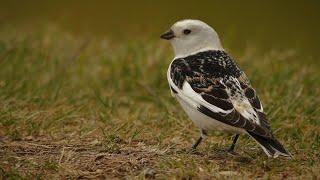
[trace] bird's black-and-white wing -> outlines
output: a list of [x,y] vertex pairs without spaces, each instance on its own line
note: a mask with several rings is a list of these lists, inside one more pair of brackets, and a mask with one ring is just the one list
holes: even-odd
[[170,83],[172,91],[177,94],[189,104],[197,109],[202,113],[216,120],[234,127],[240,128],[266,138],[271,138],[272,134],[259,99],[254,90],[250,85],[245,75],[225,52],[221,51],[207,51],[184,58],[176,59],[172,62],[170,70]]

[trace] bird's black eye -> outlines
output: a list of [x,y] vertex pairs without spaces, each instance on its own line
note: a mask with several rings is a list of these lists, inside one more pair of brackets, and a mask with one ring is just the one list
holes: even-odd
[[186,29],[182,32],[186,35],[187,35],[191,33],[191,30],[187,29]]

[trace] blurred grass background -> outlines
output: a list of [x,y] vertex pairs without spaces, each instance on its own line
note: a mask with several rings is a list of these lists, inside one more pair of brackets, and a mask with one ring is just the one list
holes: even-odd
[[[251,1],[234,2],[208,1],[187,2],[183,1],[162,1],[157,3],[149,1],[126,2],[118,1],[33,1],[23,2],[2,0],[0,8],[0,172],[2,178],[90,177],[165,178],[169,177],[184,178],[223,178],[234,177],[291,178],[296,177],[319,178],[320,148],[319,94],[320,68],[318,52],[320,7],[318,1],[265,2]],[[241,158],[228,155],[216,156],[217,150],[229,145],[231,141],[231,136],[217,132],[199,147],[199,154],[189,154],[185,151],[199,135],[197,130],[170,94],[166,79],[166,71],[173,55],[169,44],[158,39],[159,35],[175,21],[184,18],[197,18],[206,21],[217,30],[226,49],[236,58],[238,63],[247,74],[260,95],[276,135],[296,158],[292,160],[269,160],[254,142],[245,136],[242,137],[236,150]],[[91,160],[100,157],[101,152],[111,158],[102,157],[100,164]],[[65,149],[69,152],[69,158],[64,157]],[[79,146],[84,150],[85,155],[80,153]]]
[[318,21],[320,18],[320,2],[315,0],[309,0],[303,1],[293,0],[289,2],[273,0],[263,2],[254,0],[236,1],[222,1],[202,0],[193,2],[161,0],[156,2],[143,0],[137,1],[109,1],[97,0],[93,1],[77,0],[70,0],[66,1],[58,0],[54,1],[46,0],[42,1],[38,0],[32,0],[23,2],[16,0],[1,0],[0,13],[0,23],[13,25],[23,23],[31,27],[40,26],[48,22],[57,24],[63,28],[67,32],[91,36],[103,36],[112,37],[117,40],[122,40],[126,41],[134,39],[147,38],[156,38],[171,24],[180,19],[191,18],[201,19],[214,27],[220,35],[225,45],[235,51],[241,53],[248,43],[258,46],[267,51],[271,49],[278,49],[295,48],[303,53],[307,56],[317,56],[320,27]]

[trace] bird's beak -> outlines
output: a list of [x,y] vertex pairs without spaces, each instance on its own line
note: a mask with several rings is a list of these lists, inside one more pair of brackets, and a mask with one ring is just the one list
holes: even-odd
[[174,38],[175,37],[174,33],[171,29],[161,35],[160,38],[162,39],[169,40]]

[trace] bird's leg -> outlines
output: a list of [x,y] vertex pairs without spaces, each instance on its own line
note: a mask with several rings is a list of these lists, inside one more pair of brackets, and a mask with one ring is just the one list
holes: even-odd
[[195,150],[197,147],[201,142],[203,138],[201,135],[196,142],[192,145],[192,150]]
[[236,134],[233,138],[233,143],[232,144],[227,151],[229,152],[233,152],[235,147],[235,145],[239,137],[239,134]]
[[193,144],[192,149],[193,150],[195,150],[197,147],[201,142],[207,135],[207,132],[205,130],[201,129],[201,134],[197,141]]

